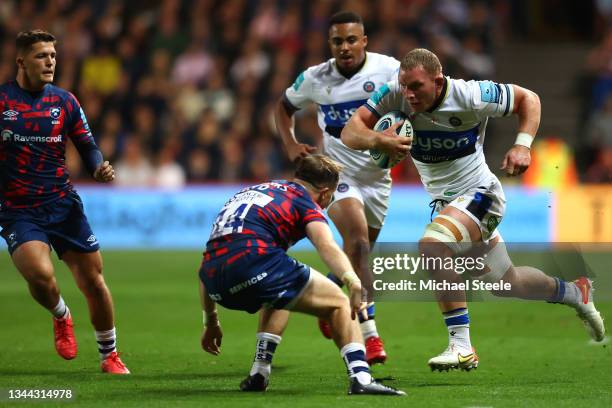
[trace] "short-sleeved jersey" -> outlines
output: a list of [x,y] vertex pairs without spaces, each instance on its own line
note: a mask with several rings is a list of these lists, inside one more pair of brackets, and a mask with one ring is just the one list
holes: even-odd
[[415,134],[411,150],[411,154],[426,189],[434,199],[442,199],[450,201],[468,189],[481,185],[495,177],[488,167],[484,158],[483,147],[487,122],[489,117],[511,116],[514,102],[513,88],[509,85],[496,83],[489,81],[465,81],[445,77],[444,86],[440,97],[429,111],[421,113],[412,112],[409,104],[403,96],[397,80],[388,83],[375,93],[367,102],[366,107],[378,117],[394,110],[400,110],[409,116]]
[[370,98],[375,91],[379,89],[386,83],[396,78],[399,71],[400,62],[393,58],[375,53],[367,52],[365,62],[361,70],[350,78],[344,77],[338,70],[333,58],[323,63],[309,68],[298,76],[293,85],[286,90],[285,99],[296,109],[301,109],[311,103],[318,104],[318,124],[324,134],[323,143],[324,153],[345,165],[344,173],[357,179],[366,184],[371,180],[379,180],[384,177],[390,180],[389,171],[377,167],[370,158],[369,153],[351,149],[342,143],[340,137],[343,128],[354,112]]
[[315,221],[327,222],[320,206],[312,200],[306,189],[298,183],[282,180],[278,180],[260,184],[243,189],[227,201],[214,221],[204,260],[211,261],[218,257],[231,255],[234,260],[255,251],[263,255],[271,248],[281,248],[286,251],[289,247],[306,236],[306,224]]
[[0,204],[2,209],[17,208],[32,208],[60,199],[73,189],[65,164],[65,150],[68,137],[79,148],[85,147],[97,149],[82,109],[74,94],[49,84],[40,93],[31,93],[20,88],[14,80],[0,86]]

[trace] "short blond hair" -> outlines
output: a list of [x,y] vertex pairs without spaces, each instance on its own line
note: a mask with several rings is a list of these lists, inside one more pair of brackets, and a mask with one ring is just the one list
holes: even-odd
[[319,190],[325,188],[335,189],[339,181],[339,175],[343,168],[343,166],[327,156],[320,154],[315,154],[304,157],[298,161],[295,173],[295,177],[310,184]]
[[420,66],[428,73],[432,75],[436,75],[442,72],[442,66],[436,54],[424,48],[416,48],[407,53],[401,60],[401,70],[410,70]]

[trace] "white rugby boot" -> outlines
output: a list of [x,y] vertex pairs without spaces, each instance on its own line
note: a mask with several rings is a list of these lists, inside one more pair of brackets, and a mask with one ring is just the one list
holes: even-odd
[[604,321],[599,311],[595,307],[593,300],[593,292],[592,281],[585,277],[582,277],[574,282],[582,294],[582,302],[571,306],[577,311],[577,316],[580,318],[592,339],[597,342],[602,342],[605,338],[605,330]]
[[467,350],[459,349],[455,344],[451,343],[444,352],[437,356],[430,359],[428,363],[432,371],[438,370],[439,371],[448,371],[452,369],[460,369],[465,371],[469,371],[478,367],[479,359],[474,348],[471,350]]

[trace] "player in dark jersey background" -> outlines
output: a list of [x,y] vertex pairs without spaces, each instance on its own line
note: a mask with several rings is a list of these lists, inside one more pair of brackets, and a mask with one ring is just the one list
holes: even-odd
[[[280,180],[261,184],[244,189],[232,197],[221,210],[214,223],[200,271],[200,288],[206,326],[202,338],[202,349],[216,356],[220,351],[222,333],[217,316],[216,302],[228,308],[255,313],[261,309],[254,362],[248,377],[239,385],[242,391],[266,391],[268,384],[273,356],[288,321],[289,309],[327,319],[331,324],[332,336],[346,365],[350,380],[349,394],[372,394],[401,395],[405,393],[373,381],[366,361],[365,348],[356,316],[365,306],[361,283],[345,253],[336,244],[322,211],[331,201],[339,179],[340,165],[323,155],[308,155],[298,163],[294,181]],[[288,256],[286,252],[289,247],[304,237],[308,237],[327,266],[349,288],[349,299],[338,286],[318,272]]]
[[70,311],[59,292],[50,255],[51,246],[67,265],[87,300],[102,362],[101,367],[105,373],[130,374],[117,354],[112,298],[102,275],[102,262],[98,242],[87,221],[80,198],[71,184],[65,164],[65,150],[68,137],[72,140],[91,175],[96,181],[105,183],[114,180],[114,168],[105,161],[93,138],[83,111],[74,95],[67,91],[52,85],[56,64],[55,37],[51,34],[39,29],[19,33],[16,40],[18,73],[16,79],[0,86],[0,216],[1,234],[6,241],[13,263],[27,282],[32,297],[54,315],[55,349],[64,359],[76,358],[77,348]]

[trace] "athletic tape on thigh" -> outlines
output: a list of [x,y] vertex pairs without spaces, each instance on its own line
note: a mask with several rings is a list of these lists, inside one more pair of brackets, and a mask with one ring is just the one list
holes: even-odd
[[500,235],[499,240],[496,244],[486,255],[485,263],[491,271],[480,277],[481,279],[487,282],[494,283],[500,281],[508,270],[513,265],[508,254],[503,240]]
[[456,243],[457,241],[451,231],[446,227],[436,223],[432,222],[433,223],[428,224],[425,230],[424,237],[428,238],[432,238],[445,243]]
[[[424,235],[425,238],[432,238],[444,243],[455,253],[465,252],[469,247],[470,239],[468,230],[463,224],[451,217],[444,215],[438,215],[433,221],[433,222],[427,225]],[[446,225],[435,221],[439,219],[440,221],[444,220]]]

